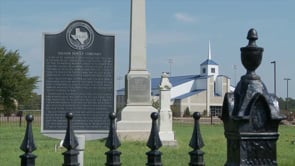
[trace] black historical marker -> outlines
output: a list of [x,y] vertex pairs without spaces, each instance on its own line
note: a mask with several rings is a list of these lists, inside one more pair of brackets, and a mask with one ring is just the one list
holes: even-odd
[[66,127],[66,122],[65,113],[72,112],[74,116],[73,121],[73,129],[78,132],[94,132],[107,131],[109,126],[109,120],[108,116],[110,112],[114,112],[115,108],[115,92],[114,88],[115,82],[114,78],[115,52],[115,37],[112,35],[104,35],[97,33],[94,29],[88,22],[82,20],[78,20],[70,23],[66,29],[60,33],[56,34],[44,34],[45,42],[44,71],[43,101],[42,132],[46,134],[55,131],[64,131]]

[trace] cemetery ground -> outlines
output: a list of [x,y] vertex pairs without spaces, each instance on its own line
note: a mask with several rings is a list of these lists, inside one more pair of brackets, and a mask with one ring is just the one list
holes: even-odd
[[[24,153],[19,148],[22,142],[25,132],[26,125],[23,123],[21,127],[19,127],[18,122],[10,123],[0,122],[0,166],[13,166],[20,165],[20,160],[19,156]],[[201,150],[205,152],[205,164],[209,166],[223,166],[226,160],[226,140],[224,136],[224,130],[222,124],[209,125],[205,124],[201,124],[200,128],[205,145]],[[188,146],[193,130],[193,123],[188,123],[174,122],[174,129],[178,145],[177,147],[161,147],[159,150],[163,153],[162,158],[163,165],[170,166],[187,166],[190,160],[188,152],[194,150]],[[40,134],[40,122],[33,121],[34,140],[37,147],[33,154],[37,155],[36,162],[36,166],[55,166],[62,165],[63,161],[63,157],[62,153],[67,150],[64,148],[55,149],[55,145],[59,145],[60,140],[49,138]],[[280,166],[290,166],[295,165],[295,160],[294,156],[295,152],[295,145],[291,142],[295,140],[295,126],[280,125],[279,129],[280,135],[277,145],[277,157]],[[121,157],[121,164],[127,166],[137,166],[144,165],[147,161],[147,157],[145,153],[150,149],[146,146],[146,142],[139,142],[121,141],[121,146],[117,149],[122,152]],[[104,153],[109,150],[105,147],[105,140],[94,140],[86,142],[85,158],[84,162],[84,166],[104,165],[106,158]]]

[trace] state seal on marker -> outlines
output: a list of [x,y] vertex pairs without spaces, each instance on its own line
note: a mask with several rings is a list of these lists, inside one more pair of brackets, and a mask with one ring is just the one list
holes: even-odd
[[91,26],[84,22],[78,21],[80,22],[75,22],[71,24],[67,30],[66,34],[66,38],[68,45],[74,49],[79,50],[83,50],[88,48],[93,44],[94,38],[94,33],[91,27]]

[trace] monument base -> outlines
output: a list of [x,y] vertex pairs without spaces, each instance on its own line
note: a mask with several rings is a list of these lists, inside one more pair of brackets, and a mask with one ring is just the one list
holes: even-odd
[[[80,135],[84,135],[86,140],[89,141],[87,140],[92,140],[103,139],[108,137],[108,132],[110,132],[106,130],[106,131],[95,132],[93,131],[84,131],[74,130],[75,134]],[[65,137],[65,131],[53,131],[51,132],[48,131],[44,132],[40,132],[45,136],[46,136],[57,139],[63,140]]]
[[159,134],[161,140],[163,145],[166,146],[176,146],[178,145],[176,139],[175,140],[175,135],[173,131],[160,131]]
[[122,110],[121,115],[121,119],[117,124],[117,132],[120,139],[127,140],[138,140],[147,141],[150,134],[151,127],[152,123],[151,117],[150,117],[152,112],[158,112],[158,110],[151,106],[142,106],[132,105],[128,105]]
[[145,141],[145,143],[148,139],[150,134],[150,131],[136,131],[128,130],[130,131],[126,130],[120,130],[122,131],[117,131],[118,136],[120,140],[135,141]]

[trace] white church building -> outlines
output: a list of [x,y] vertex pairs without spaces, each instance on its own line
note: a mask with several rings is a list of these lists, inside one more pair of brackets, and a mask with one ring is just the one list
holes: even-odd
[[[171,109],[173,112],[174,116],[183,116],[197,111],[203,113],[203,115],[211,116],[217,116],[221,114],[222,105],[224,96],[226,92],[230,92],[235,89],[230,84],[230,78],[224,75],[219,75],[219,65],[211,59],[211,50],[209,42],[208,58],[204,62],[200,64],[200,74],[196,75],[191,75],[177,76],[169,77],[169,81],[170,81],[172,85],[171,94]],[[161,78],[152,78],[152,96],[154,101],[159,100],[159,95],[160,93],[159,86],[161,82]],[[117,109],[124,107],[126,103],[125,98],[125,89],[117,90]]]

